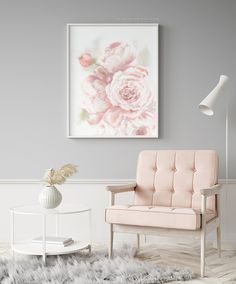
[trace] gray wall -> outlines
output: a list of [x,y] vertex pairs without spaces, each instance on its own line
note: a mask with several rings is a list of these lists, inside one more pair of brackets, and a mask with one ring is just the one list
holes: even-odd
[[[211,119],[203,115],[196,109],[199,102],[217,82],[220,74],[226,74],[231,78],[229,86],[230,104],[230,177],[235,178],[236,155],[235,138],[236,114],[235,110],[236,40],[235,34],[236,26],[236,0],[230,0],[93,0],[20,0],[0,0],[0,157],[0,178],[39,178],[46,167],[59,166],[65,162],[73,162],[80,166],[77,178],[133,178],[135,174],[135,166],[138,152],[143,149],[170,149],[213,148],[219,152],[221,160],[221,177],[224,177],[224,105],[223,100],[219,105],[215,116]],[[118,22],[122,19],[132,20],[137,19],[157,20],[160,25],[160,90],[159,94],[160,128],[160,139],[66,139],[66,23],[110,21]]]

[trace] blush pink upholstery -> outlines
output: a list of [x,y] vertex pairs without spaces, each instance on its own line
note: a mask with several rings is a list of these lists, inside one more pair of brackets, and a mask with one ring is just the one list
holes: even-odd
[[[201,196],[200,189],[211,187],[217,183],[218,175],[218,156],[216,152],[212,150],[161,150],[159,151],[145,151],[141,152],[138,159],[137,172],[137,186],[135,187],[134,202],[133,206],[119,206],[115,205],[106,209],[106,222],[112,224],[119,224],[143,226],[181,229],[196,230],[201,228]],[[208,221],[216,216],[215,196],[207,197],[207,212],[206,217]]]
[[[218,157],[216,152],[211,150],[200,150],[196,151],[190,150],[186,150],[170,151],[165,150],[161,151],[144,151],[140,153],[138,161],[137,174],[137,186],[135,192],[135,199],[134,203],[137,205],[144,205],[178,207],[183,207],[200,209],[201,205],[201,200],[200,189],[211,187],[217,183],[218,171]],[[213,196],[208,200],[207,209],[215,210],[215,200]]]
[[[200,210],[189,208],[179,208],[159,206],[139,206],[116,205],[106,208],[106,223],[118,224],[142,226],[156,227],[177,229],[196,230],[201,227],[201,215]],[[207,210],[206,215],[206,220],[208,221],[216,216],[215,212],[211,210]]]

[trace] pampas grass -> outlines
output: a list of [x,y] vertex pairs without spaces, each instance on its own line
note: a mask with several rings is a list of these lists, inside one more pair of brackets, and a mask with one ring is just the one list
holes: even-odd
[[64,183],[65,182],[67,178],[71,176],[77,172],[77,166],[76,166],[72,164],[67,164],[58,169],[52,169],[54,168],[47,169],[44,175],[43,180],[47,186],[48,185],[51,186],[57,184],[59,185]]

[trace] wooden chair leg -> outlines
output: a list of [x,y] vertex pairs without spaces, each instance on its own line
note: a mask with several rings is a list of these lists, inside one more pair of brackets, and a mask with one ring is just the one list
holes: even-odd
[[140,249],[140,234],[137,234],[137,248]]
[[205,257],[206,241],[206,235],[205,230],[202,230],[201,235],[201,277],[205,277]]
[[217,244],[218,254],[220,258],[221,256],[221,229],[219,225],[217,228]]
[[114,225],[110,224],[109,235],[109,247],[108,254],[109,258],[112,258],[113,256],[113,236],[114,238],[113,226]]

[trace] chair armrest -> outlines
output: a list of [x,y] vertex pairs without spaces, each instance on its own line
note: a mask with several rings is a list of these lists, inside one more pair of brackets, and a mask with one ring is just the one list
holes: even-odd
[[202,228],[204,231],[207,223],[206,214],[206,212],[207,198],[214,195],[219,195],[219,197],[217,197],[217,214],[219,217],[220,213],[220,207],[219,209],[220,204],[219,199],[220,195],[220,191],[221,185],[219,184],[217,184],[209,188],[205,188],[200,190],[202,198],[201,206],[202,222]]
[[136,183],[132,183],[130,184],[120,185],[108,186],[106,187],[107,191],[109,191],[114,194],[125,192],[134,191],[135,187],[136,187]]
[[111,192],[110,193],[110,204],[112,207],[115,203],[115,194],[125,192],[134,191],[135,187],[136,187],[136,183],[132,183],[132,184],[121,185],[109,186],[106,187],[107,191]]
[[220,184],[217,184],[209,188],[205,188],[200,190],[201,194],[202,195],[206,197],[213,196],[211,195],[216,195],[220,194],[220,190],[221,186]]

